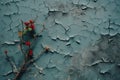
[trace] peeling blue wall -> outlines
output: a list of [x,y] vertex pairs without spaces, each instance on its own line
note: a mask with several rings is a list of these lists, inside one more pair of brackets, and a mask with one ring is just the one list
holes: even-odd
[[[33,19],[37,16],[35,23],[36,27],[37,34],[42,28],[42,24],[44,24],[46,28],[41,34],[42,35],[35,44],[34,49],[34,57],[41,51],[42,51],[45,46],[50,46],[50,52],[46,53],[40,57],[38,61],[36,62],[37,66],[41,68],[44,74],[39,73],[39,70],[33,65],[31,65],[26,73],[22,76],[21,80],[119,80],[120,78],[119,73],[120,75],[120,52],[119,48],[120,42],[120,0],[1,0],[0,3],[0,60],[0,75],[4,74],[11,70],[9,63],[5,60],[5,56],[3,52],[7,49],[9,52],[9,57],[10,55],[16,64],[18,68],[19,65],[20,67],[23,57],[19,49],[17,41],[19,41],[18,34],[17,36],[18,30],[22,28],[21,20],[25,21]],[[15,76],[12,74],[8,76],[0,76],[0,80],[5,80],[13,78]]]

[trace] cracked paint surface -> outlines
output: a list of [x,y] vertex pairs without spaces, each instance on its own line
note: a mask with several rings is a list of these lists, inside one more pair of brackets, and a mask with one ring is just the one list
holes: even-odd
[[[119,35],[120,29],[120,0],[1,0],[0,3],[0,60],[0,75],[4,74],[11,70],[9,63],[5,60],[5,56],[3,53],[6,48],[9,52],[9,54],[18,67],[22,63],[23,56],[18,48],[19,40],[17,33],[22,27],[21,20],[25,21],[33,19],[37,16],[36,23],[35,21],[36,28],[36,32],[39,32],[42,28],[42,24],[45,24],[46,30],[41,33],[41,37],[35,42],[34,51],[34,57],[46,46],[50,46],[50,52],[46,53],[40,57],[38,61],[35,62],[35,64],[31,65],[27,71],[22,77],[21,80],[77,80],[119,80],[120,78],[119,73],[120,75],[120,56],[119,52],[120,52],[119,48],[120,34]],[[12,74],[8,76],[0,76],[0,80],[7,80],[15,76]]]

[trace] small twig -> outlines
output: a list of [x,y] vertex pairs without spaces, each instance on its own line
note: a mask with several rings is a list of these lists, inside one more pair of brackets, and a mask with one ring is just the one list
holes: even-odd
[[18,71],[18,70],[15,64],[10,58],[7,54],[6,54],[5,53],[7,61],[9,62],[12,68],[12,71],[15,75]]
[[[20,39],[20,49],[24,56],[24,61],[26,56],[24,51],[24,49],[23,51],[22,45],[24,41],[23,39],[23,35],[19,37]],[[22,32],[24,30],[23,23],[24,23],[21,19],[22,27]]]
[[43,26],[42,30],[40,30],[40,32],[34,36],[36,37],[40,36],[41,33],[46,29],[44,23]]
[[26,65],[26,63],[24,63],[17,74],[16,73],[16,77],[12,80],[19,80],[22,75],[25,71],[26,67],[25,69]]
[[21,20],[22,26],[22,30],[24,30],[23,24],[24,24],[23,20]]
[[11,63],[13,67],[13,71],[15,74],[19,71],[18,70],[14,62],[12,60]]
[[25,59],[25,53],[22,47],[22,42],[20,40],[20,49],[22,53],[24,56]]

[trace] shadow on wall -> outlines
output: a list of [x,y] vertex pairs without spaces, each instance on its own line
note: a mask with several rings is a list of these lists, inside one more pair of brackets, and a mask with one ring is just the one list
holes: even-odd
[[92,46],[88,46],[88,48],[84,49],[81,54],[77,54],[77,52],[72,59],[73,66],[70,68],[69,69],[69,80],[81,80],[79,79],[86,80],[116,80],[120,79],[120,75],[119,77],[120,72],[119,67],[120,69],[120,63],[119,65],[120,57],[120,34],[118,34],[114,36],[106,35],[101,35],[101,37],[95,45],[91,47]]

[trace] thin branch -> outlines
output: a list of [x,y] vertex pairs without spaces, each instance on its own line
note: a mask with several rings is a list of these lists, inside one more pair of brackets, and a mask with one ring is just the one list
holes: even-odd
[[18,70],[15,64],[6,53],[6,58],[7,60],[10,64],[12,68],[12,72],[16,74],[18,71]]
[[44,24],[41,26],[43,26],[42,30],[39,30],[41,31],[34,36],[36,37],[40,36],[40,35],[46,28]]
[[37,56],[33,59],[29,60],[28,62],[24,62],[18,73],[16,75],[14,79],[12,80],[19,80],[20,78],[26,70],[28,66],[32,63],[34,63],[37,59],[38,61],[39,57],[47,50],[42,50],[44,51],[40,51],[42,52],[37,55],[39,56]]

